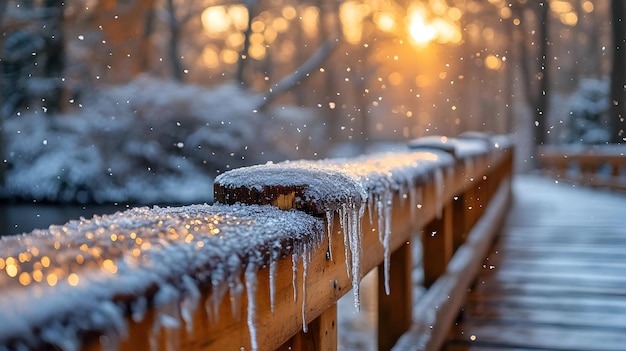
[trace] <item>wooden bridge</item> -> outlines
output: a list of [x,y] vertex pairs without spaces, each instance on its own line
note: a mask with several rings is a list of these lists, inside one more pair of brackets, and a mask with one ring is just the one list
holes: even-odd
[[[512,181],[512,145],[507,137],[470,134],[461,139],[425,138],[411,143],[409,150],[344,159],[271,164],[230,171],[215,181],[215,195],[220,204],[169,208],[142,208],[53,227],[17,237],[4,238],[0,244],[0,349],[125,350],[334,350],[337,346],[336,300],[350,292],[358,310],[360,279],[366,273],[378,267],[378,349],[383,350],[624,350],[626,326],[621,317],[626,310],[625,248],[626,232],[619,214],[626,204],[623,196],[544,178],[518,177]],[[413,302],[411,271],[416,264],[423,266],[425,294]],[[417,243],[423,247],[422,262],[414,262],[411,246]],[[623,179],[623,166],[611,167],[611,182]]]
[[[484,260],[457,319],[450,327],[442,349],[452,351],[473,350],[625,350],[626,340],[626,230],[623,219],[626,202],[626,194],[587,188],[545,177],[517,175],[513,183],[513,204],[500,235]],[[394,350],[415,350],[414,336],[408,334]]]

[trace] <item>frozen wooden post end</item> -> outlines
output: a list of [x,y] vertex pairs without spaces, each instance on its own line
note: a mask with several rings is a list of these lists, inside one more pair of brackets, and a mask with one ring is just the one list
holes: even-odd
[[[175,208],[139,208],[111,215],[84,219],[19,236],[3,238],[0,247],[0,348],[16,349],[161,350],[334,350],[337,346],[336,301],[351,291],[357,309],[361,277],[378,266],[379,273],[379,350],[387,350],[422,323],[425,319],[412,320],[411,243],[423,241],[427,296],[416,302],[430,317],[444,311],[446,318],[438,318],[426,334],[440,335],[473,273],[464,264],[479,261],[481,250],[490,237],[471,234],[502,217],[502,212],[490,215],[491,202],[504,212],[508,191],[512,150],[507,138],[493,137],[482,140],[445,140],[453,145],[453,154],[434,147],[342,159],[289,162],[248,167],[228,172],[215,179],[216,206],[198,205]],[[463,278],[450,278],[451,271]]]
[[[412,144],[413,150],[390,154],[375,154],[352,159],[340,159],[311,162],[302,161],[251,167],[229,172],[215,180],[216,201],[227,203],[269,204],[283,208],[295,208],[327,219],[329,243],[324,248],[333,263],[335,270],[352,272],[336,280],[344,294],[352,287],[358,305],[358,287],[360,277],[375,267],[379,268],[378,342],[380,350],[389,350],[412,323],[411,243],[418,233],[423,233],[425,285],[430,286],[443,274],[455,250],[462,245],[471,228],[483,214],[485,208],[503,180],[510,177],[512,153],[510,142],[504,137],[471,137],[454,141],[449,138],[423,148],[415,144],[430,142],[426,139]],[[314,270],[327,272],[332,270],[325,266]],[[323,310],[332,305],[320,305],[318,309]],[[320,344],[313,339],[308,338],[312,344]]]
[[[215,185],[216,201],[223,203],[270,204],[283,208],[295,208],[327,220],[327,243],[314,252],[313,256],[329,257],[328,261],[319,266],[311,266],[311,270],[322,274],[319,278],[310,277],[307,300],[309,315],[312,319],[334,305],[339,297],[352,289],[356,308],[359,304],[359,285],[361,277],[375,267],[379,267],[380,286],[379,293],[379,314],[383,323],[378,326],[380,349],[389,349],[411,322],[412,291],[411,280],[412,261],[410,246],[413,236],[418,233],[424,220],[437,214],[436,188],[443,187],[443,171],[452,165],[453,158],[443,152],[431,151],[410,152],[412,151],[369,155],[350,159],[338,159],[319,161],[303,161],[248,167],[228,172],[217,178]],[[333,299],[328,298],[329,286],[322,285],[318,290],[314,284],[318,279],[324,283],[332,282],[339,294]],[[320,344],[317,340],[308,338],[312,344]],[[297,335],[296,339],[304,339],[304,335]],[[331,350],[337,345],[328,345]]]

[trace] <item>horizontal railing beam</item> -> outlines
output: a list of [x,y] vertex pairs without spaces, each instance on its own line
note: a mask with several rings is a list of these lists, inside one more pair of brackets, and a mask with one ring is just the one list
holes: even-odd
[[[19,315],[24,321],[0,330],[0,344],[12,348],[81,348],[87,350],[137,350],[151,346],[156,350],[245,350],[307,349],[312,345],[336,346],[336,301],[352,290],[357,304],[360,277],[379,267],[379,316],[392,316],[395,323],[379,323],[379,349],[388,349],[411,325],[412,295],[410,243],[424,241],[428,285],[436,286],[438,278],[446,272],[455,250],[462,250],[464,239],[481,216],[500,184],[510,177],[512,149],[502,138],[496,148],[493,138],[474,136],[472,140],[446,139],[439,151],[435,143],[402,152],[371,155],[353,159],[306,161],[252,167],[225,173],[215,181],[216,198],[221,204],[162,209],[134,209],[113,215],[72,222],[22,236],[5,239],[0,247],[0,307],[0,321]],[[16,298],[27,302],[30,295],[36,303],[13,305]],[[434,245],[425,242],[434,237]],[[62,340],[54,335],[69,336]]]

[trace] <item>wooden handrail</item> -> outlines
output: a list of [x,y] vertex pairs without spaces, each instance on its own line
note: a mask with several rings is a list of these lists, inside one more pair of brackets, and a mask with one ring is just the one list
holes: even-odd
[[540,148],[538,154],[541,168],[556,179],[589,186],[626,190],[626,144],[606,144],[604,145],[551,145]]
[[[337,344],[336,301],[351,290],[358,309],[360,277],[378,266],[379,271],[379,349],[387,350],[412,326],[411,244],[417,236],[424,246],[425,285],[435,287],[456,251],[463,252],[466,239],[496,193],[508,199],[508,179],[511,174],[512,148],[506,137],[471,136],[466,139],[440,139],[424,147],[413,142],[413,149],[402,152],[320,161],[302,161],[256,166],[230,171],[215,180],[216,205],[199,205],[176,208],[138,208],[108,216],[96,217],[19,236],[3,238],[0,247],[0,323],[0,345],[14,347],[101,350],[110,349],[137,350],[152,345],[153,350],[214,350],[335,349]],[[440,150],[451,144],[454,156]]]

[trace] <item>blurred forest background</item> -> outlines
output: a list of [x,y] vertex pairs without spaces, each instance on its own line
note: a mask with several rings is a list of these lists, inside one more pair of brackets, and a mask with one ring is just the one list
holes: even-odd
[[[624,63],[625,13],[623,1],[558,0],[542,1],[520,0],[301,0],[248,0],[244,2],[205,0],[4,0],[0,1],[0,92],[2,181],[0,195],[7,201],[98,203],[183,203],[212,201],[212,178],[228,169],[261,162],[355,154],[376,146],[381,150],[422,135],[456,135],[468,130],[514,134],[528,145],[567,142],[590,143],[624,142]],[[532,167],[532,146],[520,158],[526,167]]]

